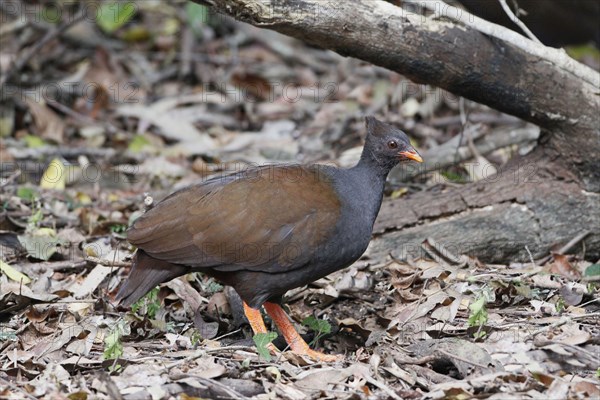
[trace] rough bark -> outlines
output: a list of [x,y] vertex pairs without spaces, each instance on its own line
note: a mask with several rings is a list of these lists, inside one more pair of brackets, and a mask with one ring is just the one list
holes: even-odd
[[461,251],[489,261],[528,260],[526,245],[537,258],[544,255],[555,245],[564,244],[586,229],[591,232],[582,244],[587,249],[586,258],[600,257],[600,236],[597,229],[600,224],[599,198],[600,186],[600,122],[599,75],[583,66],[550,62],[541,55],[545,50],[529,52],[522,46],[485,35],[474,29],[441,17],[427,18],[383,1],[365,0],[326,2],[319,0],[194,0],[213,7],[216,11],[260,27],[276,30],[314,45],[333,50],[345,56],[353,56],[400,73],[417,82],[426,82],[536,124],[544,129],[536,151],[523,159],[515,159],[499,176],[471,185],[437,192],[429,191],[409,198],[385,202],[375,228],[380,235],[371,246],[371,254],[398,253],[403,249],[416,248],[424,238],[431,236],[441,243],[458,245]]
[[569,178],[570,173],[547,161],[541,154],[512,163],[488,179],[465,187],[417,193],[409,198],[384,201],[374,229],[375,237],[369,249],[370,256],[377,259],[388,253],[401,259],[407,256],[416,257],[423,254],[421,243],[430,236],[454,253],[472,255],[488,262],[529,261],[528,247],[534,259],[540,259],[586,230],[590,232],[586,239],[573,250],[591,260],[597,260],[600,256],[600,236],[597,228],[600,224],[600,194],[582,190],[577,182]]

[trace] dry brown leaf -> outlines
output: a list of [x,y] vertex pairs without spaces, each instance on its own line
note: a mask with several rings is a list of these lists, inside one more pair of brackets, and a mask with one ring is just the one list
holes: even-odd
[[36,127],[40,136],[55,143],[62,144],[64,139],[65,124],[61,118],[56,113],[46,106],[29,97],[25,97],[25,100],[34,119]]
[[568,261],[568,256],[556,253],[552,253],[554,260],[550,265],[548,269],[549,272],[563,276],[569,279],[577,280],[581,278],[581,273]]
[[460,299],[454,299],[449,297],[443,304],[442,306],[434,310],[430,315],[432,319],[436,319],[442,321],[453,322],[457,314],[461,301]]
[[204,357],[195,361],[197,366],[190,368],[188,372],[192,375],[207,379],[213,379],[221,376],[225,374],[227,370],[224,365],[218,363],[214,357]]
[[581,303],[583,296],[586,292],[586,287],[578,288],[573,285],[569,282],[560,289],[560,294],[567,304],[571,306],[575,306]]
[[273,95],[271,86],[268,80],[257,74],[247,72],[239,70],[232,74],[231,79],[231,83],[243,92],[245,96],[250,96],[249,99],[256,98],[254,99],[264,100],[269,99]]
[[231,315],[231,310],[228,299],[224,292],[218,292],[213,294],[210,299],[206,308],[208,314],[214,317],[218,317],[222,314]]
[[45,321],[53,310],[52,307],[43,306],[39,306],[33,305],[26,311],[25,315],[27,319],[35,323]]
[[208,303],[208,299],[205,298],[198,293],[183,276],[168,282],[165,286],[173,290],[177,296],[181,299],[185,307],[189,307],[190,314],[193,315],[200,307],[203,301],[204,302]]
[[568,398],[569,387],[569,383],[561,379],[554,379],[548,388],[545,394],[549,399],[561,399]]
[[336,280],[334,287],[339,293],[348,292],[367,291],[371,290],[373,285],[373,281],[372,274],[361,271],[357,271],[356,268],[349,268],[343,272],[340,278]]
[[600,398],[600,389],[597,384],[587,381],[579,381],[572,385],[572,389],[576,392],[590,399],[596,398]]
[[332,385],[338,384],[346,380],[353,373],[348,369],[329,368],[322,368],[318,370],[311,370],[303,372],[297,375],[295,379],[296,383],[299,388],[313,390],[327,390]]
[[206,322],[202,317],[201,312],[196,312],[194,316],[193,323],[194,321],[194,326],[198,331],[202,338],[207,339],[213,339],[218,336],[219,328],[219,322]]
[[93,293],[104,280],[108,276],[117,270],[115,268],[111,268],[101,265],[96,265],[96,267],[84,278],[83,282],[77,282],[68,289],[73,293],[73,298],[80,299],[88,297]]
[[[140,118],[140,124],[145,122],[157,126],[161,134],[167,138],[194,145],[194,147],[202,149],[203,153],[207,154],[216,148],[216,142],[207,134],[200,131],[191,123],[182,119],[171,116],[166,110],[159,110],[152,106],[128,105],[123,105],[116,110],[121,116]],[[141,133],[145,132],[144,128]]]
[[346,318],[338,321],[339,326],[342,327],[350,328],[352,331],[356,332],[362,336],[363,338],[367,339],[371,333],[371,330],[367,329],[361,325],[358,321],[353,318]]
[[396,319],[401,323],[405,323],[411,320],[419,318],[426,315],[438,305],[448,300],[448,295],[444,292],[440,291],[431,295],[427,297],[425,302],[421,304],[416,305],[416,307],[412,309],[410,315],[404,312],[402,316],[397,316]]
[[589,341],[592,337],[591,333],[587,330],[590,329],[578,323],[568,323],[560,326],[561,332],[552,336],[552,340],[564,344],[571,345],[575,346],[583,344]]

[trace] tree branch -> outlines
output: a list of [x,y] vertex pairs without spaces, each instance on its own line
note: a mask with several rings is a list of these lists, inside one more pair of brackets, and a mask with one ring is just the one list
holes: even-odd
[[[427,17],[380,0],[357,0],[349,2],[327,2],[319,0],[193,0],[213,6],[214,10],[259,27],[271,29],[347,56],[353,56],[400,73],[415,81],[428,83],[547,128],[559,128],[571,131],[574,125],[588,130],[597,129],[599,122],[597,110],[600,106],[598,95],[599,74],[569,58],[564,52],[539,45],[508,29],[488,22],[441,2],[417,2],[419,6],[434,8],[441,5],[444,16],[459,15],[457,23],[433,17]],[[416,0],[403,0],[407,4]]]
[[537,43],[542,44],[542,43],[524,23],[516,16],[510,8],[505,0],[499,0],[499,4],[500,3],[503,9],[510,19],[532,40]]
[[[404,0],[405,3],[413,4],[421,6],[433,12],[435,17],[440,17],[440,3],[443,4],[443,12],[442,16],[487,35],[501,40],[519,48],[531,55],[552,63],[556,66],[564,69],[573,75],[597,87],[600,82],[600,74],[587,66],[580,63],[573,59],[562,49],[557,49],[543,45],[542,43],[529,40],[520,34],[512,30],[485,20],[474,15],[465,10],[459,9],[442,2],[434,1],[425,2],[416,0]],[[526,32],[530,32],[524,24],[515,17],[508,16],[522,29]]]

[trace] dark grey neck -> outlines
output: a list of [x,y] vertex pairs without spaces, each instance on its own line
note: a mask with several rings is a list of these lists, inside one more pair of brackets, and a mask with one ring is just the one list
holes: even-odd
[[357,165],[350,169],[350,173],[356,176],[356,180],[362,183],[365,190],[378,197],[382,196],[387,176],[390,170],[389,168],[385,168],[378,164],[372,160],[362,158]]
[[361,157],[358,163],[354,168],[365,169],[370,170],[373,174],[383,178],[384,182],[392,168],[396,165],[397,161],[393,160],[383,159],[378,159],[376,154],[374,154],[368,147],[364,147]]
[[391,168],[385,167],[372,158],[368,157],[366,157],[364,153],[357,165],[351,169],[347,170],[352,180],[358,186],[353,189],[353,197],[357,198],[361,205],[361,211],[364,216],[368,218],[371,224],[374,222],[380,208],[383,196],[386,178]]

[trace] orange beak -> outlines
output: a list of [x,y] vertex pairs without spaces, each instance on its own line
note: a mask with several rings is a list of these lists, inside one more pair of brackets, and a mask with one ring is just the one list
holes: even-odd
[[407,151],[400,152],[397,154],[406,158],[417,162],[422,163],[423,161],[422,157],[418,154],[416,150],[412,149]]

